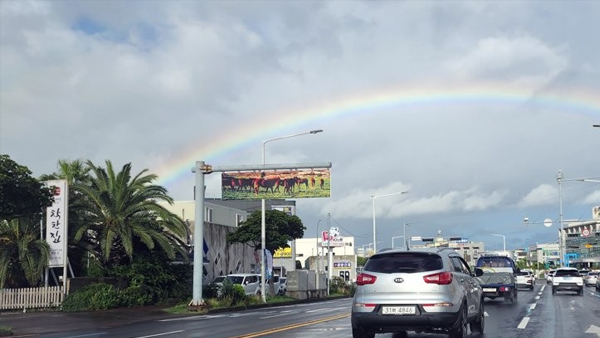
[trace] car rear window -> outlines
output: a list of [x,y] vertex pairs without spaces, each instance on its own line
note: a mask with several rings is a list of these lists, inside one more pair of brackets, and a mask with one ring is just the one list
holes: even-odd
[[557,270],[554,276],[556,277],[567,276],[571,276],[576,277],[580,276],[579,272],[575,270]]
[[393,253],[381,255],[376,255],[371,257],[364,266],[364,270],[379,273],[413,273],[437,270],[442,269],[443,265],[441,257],[435,254],[402,252],[400,253]]
[[480,257],[477,262],[477,267],[514,267],[514,263],[513,262],[510,258],[503,256],[487,256],[485,257]]

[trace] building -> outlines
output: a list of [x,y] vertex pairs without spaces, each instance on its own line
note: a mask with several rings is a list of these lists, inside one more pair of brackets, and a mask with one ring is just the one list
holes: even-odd
[[600,268],[600,206],[595,206],[592,211],[592,219],[585,221],[563,221],[564,229],[559,229],[559,238],[564,242],[564,251],[565,255],[564,260],[566,266],[574,266],[580,268],[589,268],[596,269]]
[[[206,202],[205,206],[204,235],[204,258],[202,283],[207,284],[216,277],[233,273],[256,272],[260,270],[260,259],[249,246],[242,244],[227,244],[226,235],[235,230],[239,223],[247,219],[248,211]],[[191,249],[190,256],[192,256],[195,215],[195,201],[181,201],[170,204],[163,202],[158,203],[166,209],[182,218],[188,225],[188,237],[185,241]]]
[[[322,272],[329,272],[329,267],[327,241],[323,241],[323,238],[303,238],[296,240],[296,246],[297,258],[302,264],[302,268]],[[353,281],[356,279],[357,257],[354,251],[355,246],[354,241],[354,237],[343,237],[343,240],[337,242],[336,246],[332,246],[332,276],[337,276],[349,281]]]
[[559,264],[559,247],[558,243],[544,243],[540,244],[536,243],[529,246],[526,259],[529,266],[536,264],[540,264],[545,266],[547,268],[553,268]]
[[471,266],[475,266],[480,254],[485,251],[485,246],[483,242],[470,242],[468,239],[459,237],[453,237],[445,238],[441,236],[441,231],[439,231],[436,237],[423,237],[417,236],[411,238],[410,245],[411,248],[447,247],[451,248],[460,253],[467,263]]

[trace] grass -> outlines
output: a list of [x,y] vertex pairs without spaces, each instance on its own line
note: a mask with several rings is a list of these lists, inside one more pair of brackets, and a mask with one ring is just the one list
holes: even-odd
[[[224,309],[228,308],[249,306],[262,304],[262,300],[258,297],[247,297],[243,304],[237,304],[231,305],[229,299],[218,300],[220,299],[205,299],[206,306],[206,310],[198,312],[196,311],[193,312],[188,309],[188,304],[184,303],[178,304],[172,307],[165,309],[166,312],[173,314],[201,313],[209,312],[208,310]],[[278,304],[287,303],[296,300],[290,297],[284,296],[276,296],[272,297],[266,297],[266,304]]]
[[7,326],[0,325],[0,336],[4,336],[11,335],[12,333],[12,328]]

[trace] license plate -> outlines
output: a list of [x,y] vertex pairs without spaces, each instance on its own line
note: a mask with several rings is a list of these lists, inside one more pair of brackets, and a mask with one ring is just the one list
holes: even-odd
[[382,314],[387,315],[413,315],[417,312],[414,306],[385,306],[383,307],[382,308]]
[[495,292],[497,291],[496,288],[483,288],[483,292]]

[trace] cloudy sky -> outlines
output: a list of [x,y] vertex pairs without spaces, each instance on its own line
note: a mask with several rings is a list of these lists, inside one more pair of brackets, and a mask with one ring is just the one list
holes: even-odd
[[[150,169],[176,200],[192,200],[194,178],[190,169],[198,159],[214,166],[260,164],[262,141],[321,128],[325,132],[267,143],[266,163],[332,162],[332,198],[297,200],[297,212],[307,228],[307,237],[316,235],[318,222],[342,227],[342,235],[355,237],[357,246],[372,243],[372,197],[408,190],[408,194],[375,198],[379,247],[390,247],[392,236],[401,236],[406,222],[408,235],[432,236],[439,232],[485,242],[488,249],[502,249],[502,239],[489,233],[505,234],[509,250],[531,243],[556,241],[559,215],[558,171],[562,169],[565,179],[586,178],[600,180],[600,129],[591,126],[600,123],[600,1],[437,1],[24,1],[0,0],[0,152],[31,169],[35,176],[56,171],[58,159],[90,159],[98,165],[109,159],[118,166],[131,162],[135,170]],[[600,205],[600,182],[566,181],[562,184],[564,219],[591,219],[593,206]],[[207,175],[207,197],[220,197],[219,175]],[[549,217],[555,225],[523,225],[524,216],[537,223]]]

